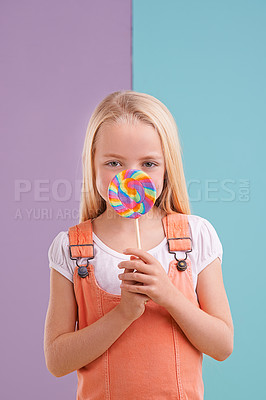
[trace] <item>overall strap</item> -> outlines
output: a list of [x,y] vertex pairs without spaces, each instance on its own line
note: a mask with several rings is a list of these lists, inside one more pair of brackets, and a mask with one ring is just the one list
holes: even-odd
[[[94,258],[94,248],[92,234],[92,224],[90,219],[67,229],[68,230],[69,236],[69,247],[70,257],[72,260],[76,260],[76,264],[78,267],[78,275],[84,279],[88,275],[88,270],[87,268],[89,263],[89,259]],[[78,258],[87,258],[87,265],[78,265]]]
[[[192,251],[192,241],[190,236],[188,219],[186,214],[176,213],[171,214],[167,214],[162,220],[166,236],[167,237],[168,249],[169,252],[174,254],[175,258],[178,262],[177,268],[182,271],[187,268],[187,264],[185,260],[187,259],[187,253]],[[185,251],[186,255],[185,259],[179,261],[176,257],[176,251]]]
[[70,257],[71,259],[82,258],[90,258],[90,259],[94,257],[93,245],[92,230],[92,224],[90,219],[72,227],[70,227],[68,231],[69,235],[69,241]]

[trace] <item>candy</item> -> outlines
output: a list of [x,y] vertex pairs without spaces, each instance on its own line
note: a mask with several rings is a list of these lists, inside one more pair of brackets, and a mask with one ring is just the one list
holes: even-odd
[[109,185],[108,190],[108,198],[111,205],[119,215],[123,217],[135,219],[136,224],[137,242],[138,248],[141,248],[140,235],[138,220],[140,216],[148,212],[154,205],[156,198],[156,188],[148,174],[138,169],[128,169],[121,172],[114,176]]
[[137,169],[128,169],[121,172],[114,176],[109,185],[108,190],[108,194],[109,202],[118,214],[123,217],[136,219],[150,210],[154,204],[156,199],[156,188],[149,175],[142,171]]

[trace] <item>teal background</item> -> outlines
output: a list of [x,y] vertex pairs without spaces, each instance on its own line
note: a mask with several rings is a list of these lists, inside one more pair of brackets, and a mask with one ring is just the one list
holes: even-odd
[[137,91],[149,93],[164,102],[176,119],[183,151],[183,161],[191,205],[191,213],[207,218],[214,226],[222,243],[224,252],[222,265],[224,281],[230,305],[235,328],[234,351],[226,361],[219,362],[204,354],[203,373],[206,400],[263,398],[265,394],[264,384],[265,356],[264,344],[265,336],[265,263],[263,259],[265,215],[265,182],[263,161],[265,146],[266,81],[265,77],[266,65],[265,41],[266,31],[266,3],[262,1],[227,0],[223,1],[186,1],[132,0],[132,88]]

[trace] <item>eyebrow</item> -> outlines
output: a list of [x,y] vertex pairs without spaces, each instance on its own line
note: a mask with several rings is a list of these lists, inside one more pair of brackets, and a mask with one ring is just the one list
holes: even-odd
[[[140,160],[149,159],[162,159],[162,158],[159,154],[153,153],[149,154],[148,154],[145,156],[140,158]],[[109,153],[108,154],[104,154],[104,157],[113,157],[122,159],[126,159],[122,156],[117,154]]]

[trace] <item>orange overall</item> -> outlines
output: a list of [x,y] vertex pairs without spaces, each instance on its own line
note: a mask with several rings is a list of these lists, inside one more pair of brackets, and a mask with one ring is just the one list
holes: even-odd
[[[76,400],[202,400],[204,391],[202,376],[202,362],[203,354],[191,344],[168,311],[163,307],[151,300],[146,304],[145,312],[127,328],[117,340],[100,356],[92,362],[77,370],[78,384]],[[87,266],[76,266],[73,277],[75,294],[78,307],[78,322],[77,329],[81,329],[93,323],[111,310],[120,302],[121,296],[112,294],[102,289],[98,284],[95,278],[93,265],[89,264],[89,260],[93,258],[92,220],[88,220],[69,228],[70,254],[71,259],[88,258]],[[187,215],[176,213],[165,215],[162,220],[165,233],[168,240],[168,252],[183,251],[188,252],[192,250]],[[175,258],[170,262],[168,275],[173,284],[194,304],[199,307],[193,284],[191,267],[189,258],[180,261]]]

